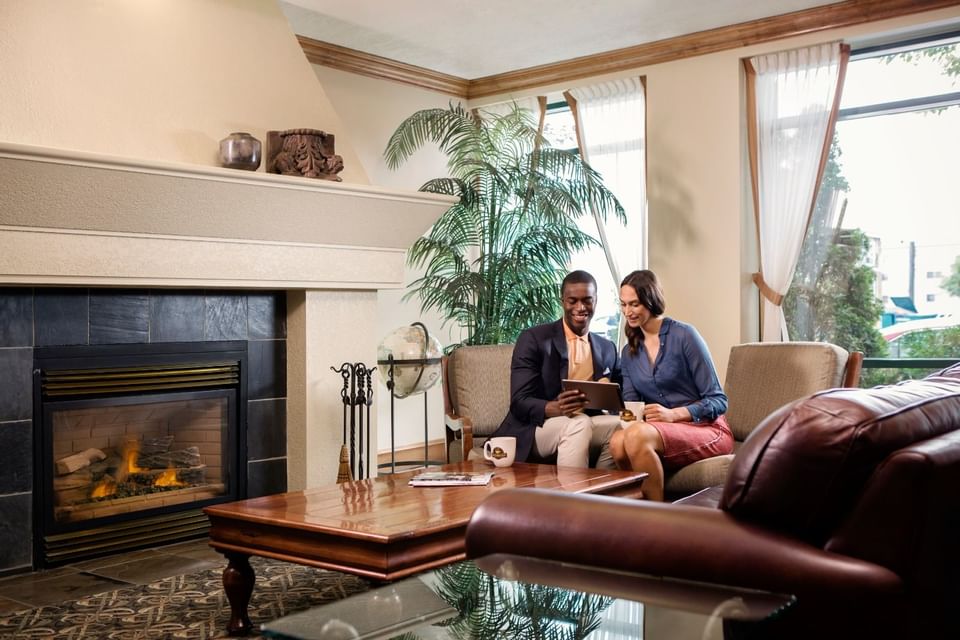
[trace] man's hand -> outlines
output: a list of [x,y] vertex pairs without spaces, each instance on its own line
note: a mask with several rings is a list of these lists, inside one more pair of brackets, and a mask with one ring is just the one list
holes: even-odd
[[644,408],[643,420],[651,422],[663,422],[667,423],[682,422],[688,422],[692,421],[692,417],[686,407],[680,407],[672,409],[653,403],[647,403]]
[[587,406],[586,396],[582,391],[576,390],[568,390],[560,393],[555,400],[547,402],[545,409],[545,416],[548,418],[563,416],[570,417]]

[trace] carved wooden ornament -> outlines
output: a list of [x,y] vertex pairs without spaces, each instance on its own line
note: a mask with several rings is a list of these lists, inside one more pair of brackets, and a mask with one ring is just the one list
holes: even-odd
[[338,181],[342,180],[337,174],[344,169],[343,158],[334,152],[334,135],[316,129],[293,129],[282,131],[267,131],[267,172]]

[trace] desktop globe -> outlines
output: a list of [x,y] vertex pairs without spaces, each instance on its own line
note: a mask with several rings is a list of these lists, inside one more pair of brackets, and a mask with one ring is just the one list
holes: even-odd
[[[424,392],[440,380],[442,348],[441,343],[432,336],[420,322],[394,330],[385,337],[378,346],[378,370],[383,383],[389,387],[390,373],[389,359],[393,357],[393,393],[397,399]],[[435,360],[424,365],[423,360]]]

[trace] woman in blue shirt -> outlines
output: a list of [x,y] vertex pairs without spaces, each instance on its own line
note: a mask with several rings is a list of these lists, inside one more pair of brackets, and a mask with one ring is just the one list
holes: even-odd
[[621,364],[624,401],[645,401],[644,416],[638,416],[635,424],[614,433],[610,443],[612,455],[621,468],[649,472],[643,488],[645,498],[663,501],[664,469],[674,470],[704,458],[733,452],[733,436],[723,416],[727,408],[727,399],[721,387],[710,355],[704,340],[693,326],[664,316],[665,305],[662,290],[654,273],[647,269],[631,272],[621,283],[620,298],[622,312],[625,318],[628,343],[623,350]]

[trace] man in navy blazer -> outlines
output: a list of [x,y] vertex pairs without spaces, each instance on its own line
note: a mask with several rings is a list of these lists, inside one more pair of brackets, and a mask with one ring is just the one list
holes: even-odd
[[566,378],[586,380],[620,382],[619,356],[615,343],[589,332],[589,325],[594,313],[597,286],[594,277],[585,271],[573,271],[565,277],[561,286],[563,316],[561,320],[527,329],[518,338],[512,357],[510,411],[493,436],[513,436],[517,438],[516,461],[546,462],[556,456],[556,465],[587,467],[592,459],[599,468],[615,468],[608,444],[610,437],[619,426],[619,415],[603,415],[585,408],[585,398],[579,390],[563,391],[561,381]]

